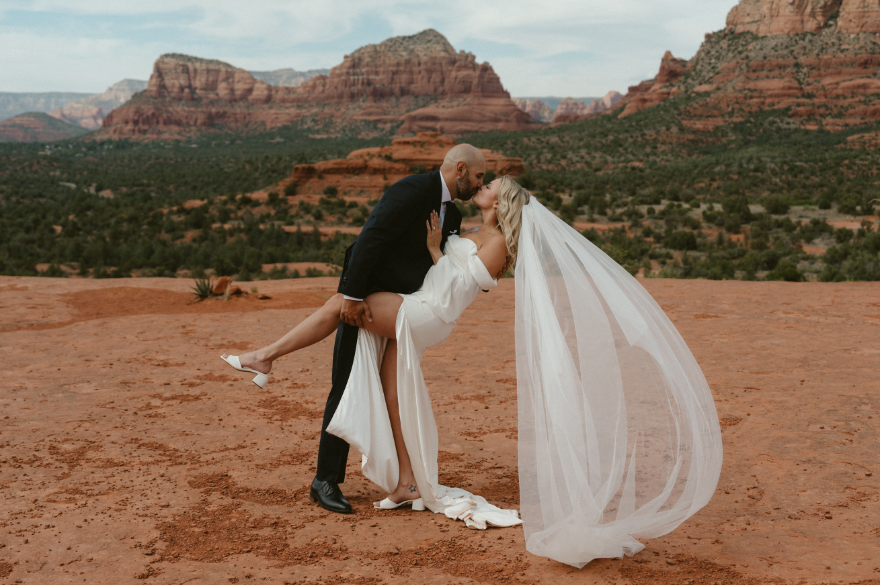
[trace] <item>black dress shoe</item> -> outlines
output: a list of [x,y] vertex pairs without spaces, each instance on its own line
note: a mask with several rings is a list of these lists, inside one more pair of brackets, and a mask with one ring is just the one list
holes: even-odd
[[318,503],[324,509],[334,512],[348,514],[352,513],[353,509],[340,490],[338,484],[330,482],[314,479],[311,485],[310,494],[310,500]]

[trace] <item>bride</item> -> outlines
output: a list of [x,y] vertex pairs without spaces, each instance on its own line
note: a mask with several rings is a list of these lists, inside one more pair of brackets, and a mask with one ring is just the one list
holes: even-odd
[[[510,177],[501,177],[484,186],[472,199],[482,213],[482,225],[472,232],[450,237],[442,251],[438,216],[433,214],[427,226],[427,244],[434,262],[420,290],[410,295],[380,292],[366,298],[370,316],[358,336],[352,375],[327,431],[355,446],[363,454],[362,473],[390,493],[374,507],[388,509],[406,504],[461,519],[474,528],[520,524],[517,511],[498,509],[476,494],[438,484],[438,438],[429,397],[419,364],[425,350],[446,340],[464,310],[482,290],[492,289],[509,266],[515,266],[520,500],[528,550],[580,568],[593,559],[635,554],[644,547],[636,538],[653,538],[671,531],[709,502],[722,468],[720,429],[711,394],[698,364],[668,318],[638,282],[610,258],[540,204]],[[338,328],[343,297],[339,294],[274,344],[241,356],[222,356],[234,367],[257,373],[261,387],[274,359],[320,341]]]

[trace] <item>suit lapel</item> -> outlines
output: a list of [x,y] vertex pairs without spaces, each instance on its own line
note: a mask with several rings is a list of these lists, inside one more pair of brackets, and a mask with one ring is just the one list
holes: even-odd
[[431,196],[432,208],[439,215],[441,207],[442,191],[441,181],[443,180],[440,171],[439,170],[432,172],[433,180],[432,187],[433,191]]
[[451,204],[446,206],[446,213],[444,219],[444,223],[442,227],[444,235],[449,235],[456,234],[459,232],[461,224],[461,214],[454,202]]

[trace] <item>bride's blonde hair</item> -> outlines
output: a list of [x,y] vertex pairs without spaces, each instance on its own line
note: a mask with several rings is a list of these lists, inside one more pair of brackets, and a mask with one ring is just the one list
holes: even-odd
[[522,209],[529,201],[531,197],[530,192],[513,180],[508,174],[501,178],[501,184],[497,195],[498,207],[496,213],[498,226],[504,237],[509,254],[509,258],[505,265],[503,272],[515,265],[518,251],[518,241],[522,225]]

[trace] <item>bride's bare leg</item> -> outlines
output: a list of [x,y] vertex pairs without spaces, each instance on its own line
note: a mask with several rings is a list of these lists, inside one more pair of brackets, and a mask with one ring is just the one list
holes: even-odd
[[[399,464],[399,479],[397,488],[387,497],[396,504],[402,501],[418,499],[420,495],[402,434],[401,423],[399,413],[397,391],[397,341],[391,340],[387,345],[380,372],[380,376],[390,420]],[[378,506],[378,501],[373,504]]]
[[[240,361],[243,366],[268,374],[271,370],[273,361],[279,357],[309,346],[322,340],[335,331],[341,322],[340,315],[343,298],[343,294],[337,294],[332,297],[319,309],[274,343],[252,352],[246,353],[240,356]],[[224,358],[229,354],[223,354]]]
[[[274,360],[278,358],[321,341],[335,331],[341,323],[340,314],[344,295],[338,293],[332,297],[319,309],[276,342],[255,351],[246,353],[240,356],[241,365],[267,374],[271,371]],[[393,340],[396,336],[395,331],[396,319],[402,299],[398,294],[381,292],[370,295],[366,300],[372,314],[373,322],[367,324],[366,329]],[[228,357],[227,353],[222,357]]]

